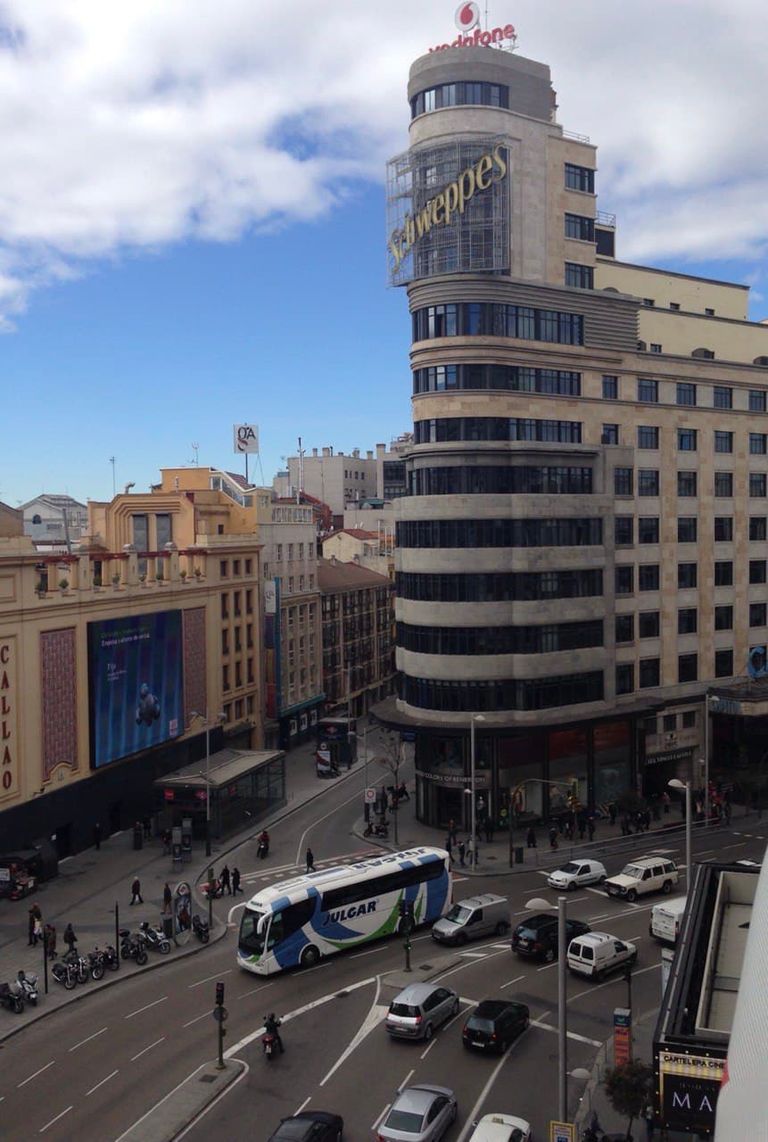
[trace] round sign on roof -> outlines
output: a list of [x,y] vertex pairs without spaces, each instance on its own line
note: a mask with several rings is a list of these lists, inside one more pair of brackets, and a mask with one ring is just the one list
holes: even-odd
[[478,4],[473,2],[467,2],[460,5],[457,9],[455,15],[455,23],[457,28],[461,31],[465,32],[470,30],[478,24],[480,19],[480,12]]

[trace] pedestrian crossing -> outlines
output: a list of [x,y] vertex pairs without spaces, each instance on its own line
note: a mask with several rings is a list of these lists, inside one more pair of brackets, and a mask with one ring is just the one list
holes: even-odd
[[[304,864],[287,863],[282,865],[258,867],[241,873],[241,884],[252,884],[268,882],[277,879],[285,879],[295,876],[304,874],[305,868]],[[315,861],[315,868],[319,869],[356,863],[361,860],[380,855],[381,850],[377,848],[368,848],[359,851]]]

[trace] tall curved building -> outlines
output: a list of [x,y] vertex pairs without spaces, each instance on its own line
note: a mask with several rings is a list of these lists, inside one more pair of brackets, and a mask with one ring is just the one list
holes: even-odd
[[[747,321],[745,288],[619,262],[614,252],[615,220],[596,211],[596,149],[587,138],[562,130],[548,67],[505,50],[467,45],[431,52],[414,62],[409,75],[410,145],[388,168],[388,252],[391,282],[407,289],[412,326],[414,444],[407,457],[408,495],[399,501],[396,589],[398,697],[381,705],[375,715],[415,743],[418,817],[431,824],[468,823],[472,736],[477,814],[502,821],[513,794],[519,811],[546,817],[575,795],[584,807],[606,806],[629,788],[657,797],[673,776],[696,779],[706,743],[704,705],[711,681],[733,679],[749,653],[750,634],[744,616],[718,629],[715,610],[733,604],[734,591],[765,603],[766,586],[752,594],[746,565],[727,557],[738,540],[748,547],[746,515],[717,500],[716,475],[744,487],[768,466],[750,432],[750,411],[766,401],[768,328]],[[730,562],[729,592],[719,594],[716,566]],[[729,433],[732,456],[717,455]]]

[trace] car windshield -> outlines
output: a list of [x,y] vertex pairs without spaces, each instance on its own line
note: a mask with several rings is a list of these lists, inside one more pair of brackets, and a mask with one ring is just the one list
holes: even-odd
[[579,867],[576,863],[572,862],[568,862],[566,865],[561,867],[558,871],[564,873],[571,874],[575,874],[579,871]]
[[239,945],[242,950],[252,954],[262,954],[264,950],[264,930],[259,931],[259,924],[267,914],[254,909],[246,908],[241,919],[239,935]]
[[471,910],[459,904],[455,904],[445,916],[445,920],[459,924],[465,924],[468,920],[471,914]]
[[385,1125],[389,1128],[406,1133],[418,1134],[421,1130],[422,1116],[416,1113],[406,1111],[393,1108],[386,1120]]
[[638,879],[642,878],[644,870],[636,865],[628,864],[622,871],[622,875],[630,877],[634,879]]

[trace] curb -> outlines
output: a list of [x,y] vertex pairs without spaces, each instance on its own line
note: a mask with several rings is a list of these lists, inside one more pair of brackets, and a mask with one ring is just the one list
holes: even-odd
[[[609,1064],[608,1060],[612,1045],[612,1039],[608,1039],[603,1042],[595,1058],[590,1077],[579,1100],[579,1106],[573,1118],[577,1132],[586,1125],[588,1119],[596,1109],[595,1104],[595,1093],[602,1084],[601,1074]],[[639,1024],[651,1019],[658,1013],[654,1009],[638,1016],[636,1023]],[[649,1065],[653,1066],[652,1058]]]
[[243,1061],[233,1059],[226,1062],[224,1069],[220,1070],[213,1061],[203,1064],[146,1113],[120,1136],[118,1142],[173,1142],[181,1130],[194,1125],[206,1111],[210,1109],[232,1084],[237,1082],[249,1069]]

